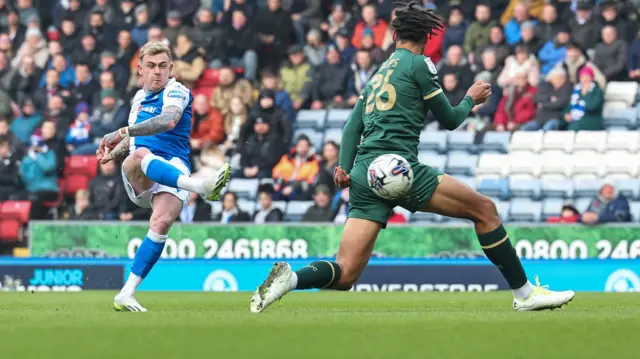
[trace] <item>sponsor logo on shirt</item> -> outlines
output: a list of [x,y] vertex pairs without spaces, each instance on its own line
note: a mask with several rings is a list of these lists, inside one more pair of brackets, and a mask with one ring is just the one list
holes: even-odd
[[182,100],[186,99],[186,96],[184,92],[179,90],[172,90],[168,92],[167,97],[171,98],[175,98],[182,99]]
[[152,114],[156,112],[156,107],[152,106],[145,106],[141,108],[139,112],[145,112],[150,113]]

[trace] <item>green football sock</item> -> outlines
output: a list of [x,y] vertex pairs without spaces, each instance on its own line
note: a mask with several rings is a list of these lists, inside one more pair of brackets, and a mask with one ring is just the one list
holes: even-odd
[[341,270],[337,263],[326,261],[315,261],[295,272],[298,278],[296,289],[302,289],[300,290],[316,288],[321,289],[329,288],[340,280]]
[[527,278],[523,267],[508,237],[508,234],[501,223],[496,229],[488,233],[482,234],[477,234],[479,241],[486,256],[500,270],[511,289],[516,289],[521,287],[527,283]]

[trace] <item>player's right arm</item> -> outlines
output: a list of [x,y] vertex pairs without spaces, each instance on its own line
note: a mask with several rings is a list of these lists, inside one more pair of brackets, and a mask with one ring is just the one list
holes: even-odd
[[430,59],[423,57],[416,57],[414,60],[414,76],[419,85],[424,100],[440,124],[446,129],[451,131],[456,129],[464,122],[475,105],[485,102],[490,93],[490,85],[475,83],[464,98],[457,106],[453,107],[445,96],[438,80],[437,72]]

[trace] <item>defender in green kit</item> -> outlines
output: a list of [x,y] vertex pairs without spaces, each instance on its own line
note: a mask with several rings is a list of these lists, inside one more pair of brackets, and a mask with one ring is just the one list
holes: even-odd
[[[573,299],[575,293],[571,291],[556,292],[530,283],[502,224],[495,205],[491,200],[453,178],[417,161],[417,149],[424,119],[430,110],[446,130],[454,130],[462,124],[474,106],[485,102],[491,94],[489,83],[475,82],[459,105],[452,107],[442,92],[435,67],[431,60],[423,55],[425,44],[434,32],[442,30],[441,19],[431,10],[425,9],[420,2],[413,1],[395,8],[395,18],[392,22],[396,50],[369,82],[356,104],[343,132],[338,167],[334,174],[334,181],[339,188],[350,188],[350,206],[349,217],[344,228],[336,261],[317,261],[294,272],[288,263],[280,262],[276,263],[263,283],[252,296],[250,306],[252,312],[260,312],[290,291],[316,288],[323,289],[349,290],[367,265],[379,231],[385,227],[392,208],[399,205],[413,211],[424,211],[472,221],[480,243],[488,259],[497,266],[512,290],[514,311],[527,311],[559,308]],[[377,157],[387,153],[398,154],[408,160],[414,173],[412,188],[406,196],[395,201],[385,200],[375,195],[368,185],[367,175],[369,164]]]

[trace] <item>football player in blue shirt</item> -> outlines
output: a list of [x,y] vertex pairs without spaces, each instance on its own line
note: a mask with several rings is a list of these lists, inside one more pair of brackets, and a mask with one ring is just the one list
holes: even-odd
[[189,197],[190,192],[196,192],[209,201],[218,200],[230,177],[230,168],[227,163],[211,178],[192,178],[189,160],[193,97],[190,90],[170,76],[173,68],[171,53],[168,47],[160,42],[152,41],[145,44],[140,50],[138,72],[143,77],[144,87],[134,96],[127,126],[104,136],[97,151],[97,158],[103,163],[126,157],[122,166],[122,177],[129,197],[136,205],[147,208],[153,208],[148,234],[136,253],[129,277],[124,287],[114,300],[114,308],[119,311],[147,312],[138,302],[134,295],[137,288],[160,257],[163,250],[169,229]]

